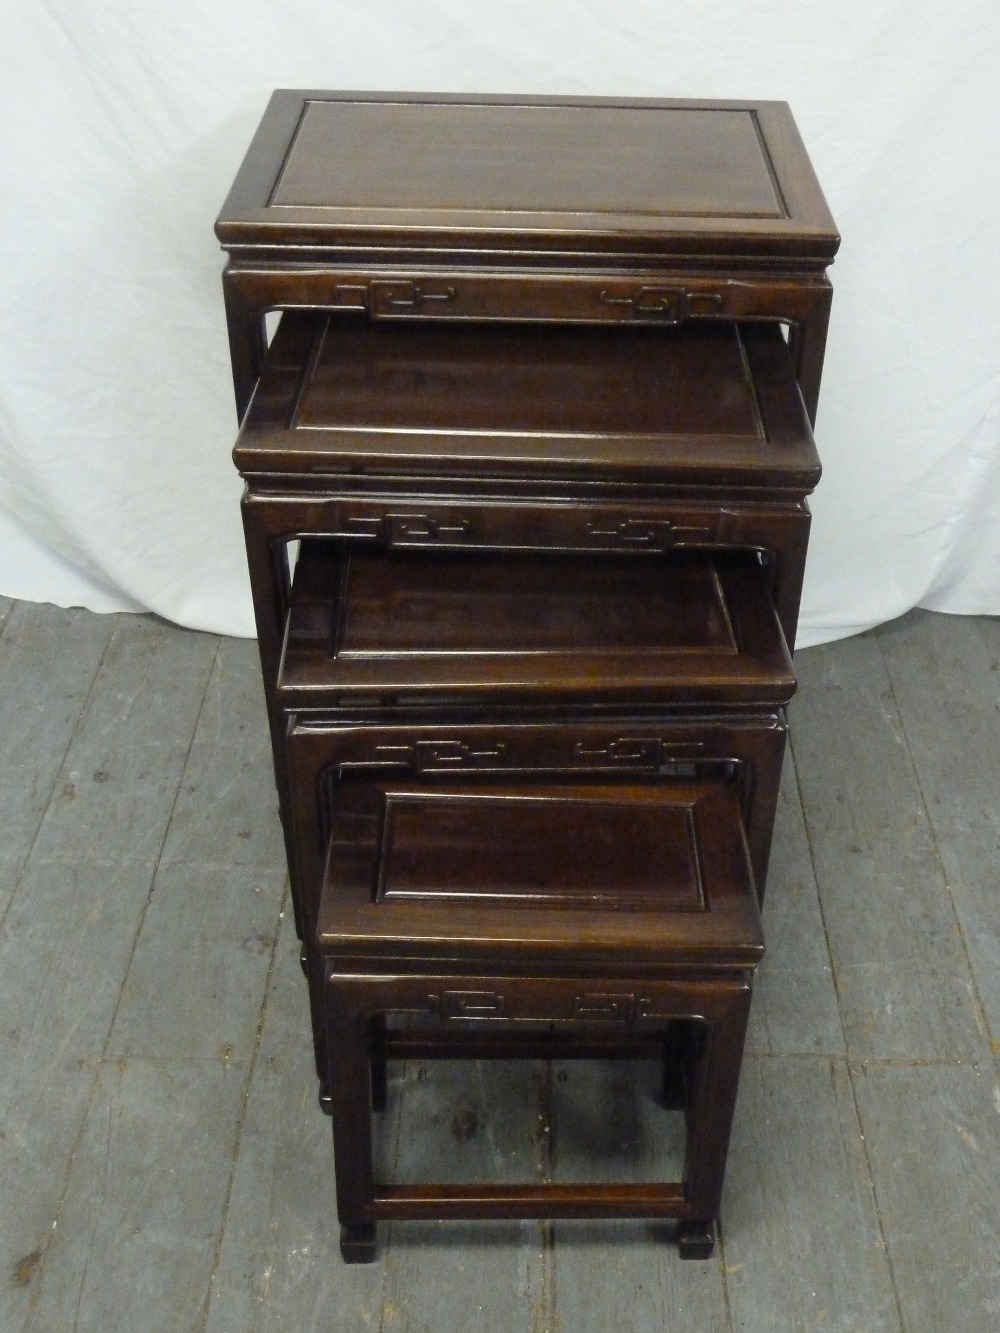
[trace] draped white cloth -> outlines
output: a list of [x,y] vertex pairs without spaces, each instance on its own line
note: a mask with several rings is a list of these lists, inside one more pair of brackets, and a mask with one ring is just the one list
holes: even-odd
[[253,633],[238,511],[240,484],[229,457],[235,426],[219,276],[224,262],[211,226],[273,87],[783,99],[790,103],[843,237],[817,435],[826,473],[818,491],[799,643],[813,643],[862,630],[918,605],[959,613],[1000,613],[1000,5],[994,0],[714,0],[498,0],[478,6],[463,0],[240,0],[6,0],[0,7],[0,594],[100,609],[149,609],[182,624],[236,634]]

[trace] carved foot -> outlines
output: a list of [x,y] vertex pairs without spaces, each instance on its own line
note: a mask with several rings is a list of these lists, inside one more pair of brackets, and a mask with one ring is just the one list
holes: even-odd
[[376,1227],[374,1223],[367,1223],[341,1227],[341,1235],[340,1246],[343,1259],[347,1263],[370,1263],[376,1259]]
[[715,1219],[706,1220],[684,1220],[679,1223],[677,1235],[679,1254],[682,1259],[697,1260],[709,1259],[713,1251],[716,1237]]

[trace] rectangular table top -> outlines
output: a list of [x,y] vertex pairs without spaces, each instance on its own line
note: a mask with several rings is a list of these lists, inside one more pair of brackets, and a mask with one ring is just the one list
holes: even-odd
[[830,263],[840,241],[788,106],[783,102],[518,97],[280,90],[275,92],[215,226],[227,250],[289,257],[293,251],[334,251],[339,259],[370,249],[408,255],[461,250],[469,263],[495,264],[536,250],[553,254],[632,253],[654,256],[756,256]]
[[616,784],[446,782],[428,786],[376,778],[339,784],[331,822],[329,853],[317,935],[325,955],[405,960],[461,957],[467,967],[470,960],[559,959],[666,968],[682,966],[753,967],[763,953],[763,938],[736,790],[725,782]]
[[242,474],[432,474],[642,480],[663,483],[768,486],[811,490],[820,476],[820,465],[785,341],[777,328],[768,325],[702,324],[679,329],[623,330],[530,327],[377,325],[346,319],[285,315],[233,455]]
[[751,556],[688,552],[595,561],[572,556],[421,551],[397,554],[318,541],[303,541],[296,570],[277,692],[288,709],[352,705],[357,700],[415,706],[493,706],[500,702],[772,706],[786,704],[796,687],[791,662],[771,601],[768,572]]

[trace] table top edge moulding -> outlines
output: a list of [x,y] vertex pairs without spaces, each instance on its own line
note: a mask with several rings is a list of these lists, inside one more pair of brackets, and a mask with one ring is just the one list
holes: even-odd
[[794,257],[826,267],[840,244],[833,220],[785,102],[517,97],[279,90],[273,96],[215,226],[226,249],[298,250],[303,247],[397,245],[433,251],[459,241],[463,246],[490,251],[498,241],[516,252],[541,244],[572,252],[628,250],[634,243],[653,253]]

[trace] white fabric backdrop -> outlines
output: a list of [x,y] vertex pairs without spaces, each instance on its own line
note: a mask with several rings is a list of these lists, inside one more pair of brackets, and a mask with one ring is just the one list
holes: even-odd
[[253,633],[237,506],[241,486],[228,458],[235,430],[219,275],[223,264],[211,226],[273,86],[780,99],[789,100],[845,241],[832,273],[836,296],[817,434],[826,474],[817,494],[800,643],[809,644],[858,631],[919,605],[960,613],[1000,613],[1000,7],[995,0],[713,0],[500,0],[476,6],[465,0],[198,0],[0,0],[0,593],[98,609],[150,609],[183,624],[236,634]]

